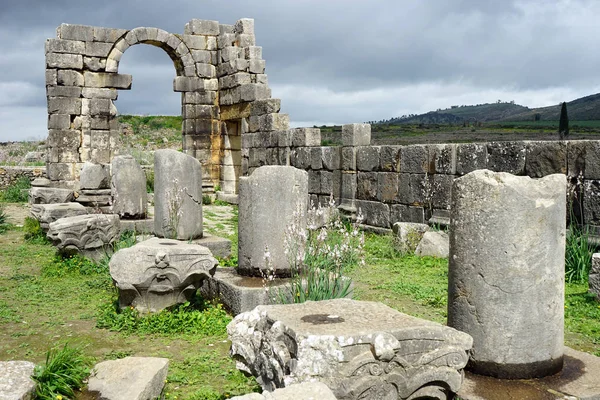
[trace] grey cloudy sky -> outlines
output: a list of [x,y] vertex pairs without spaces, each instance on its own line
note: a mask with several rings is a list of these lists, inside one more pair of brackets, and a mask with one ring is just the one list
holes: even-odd
[[[289,113],[293,127],[376,120],[413,113],[420,113],[457,104],[473,104],[505,100],[532,107],[549,105],[600,92],[600,79],[596,77],[600,54],[596,48],[600,30],[600,0],[345,0],[124,0],[120,1],[60,0],[5,0],[0,7],[0,141],[43,139],[46,135],[46,103],[44,83],[44,39],[55,37],[55,29],[62,23],[81,24],[130,29],[139,26],[157,27],[175,33],[182,33],[185,23],[193,18],[217,20],[231,25],[239,18],[254,18],[257,45],[262,46],[273,97],[282,99],[282,112]],[[119,72],[133,75],[132,91],[121,91],[115,105],[122,114],[180,114],[180,95],[171,91],[175,71],[170,58],[160,49],[142,45],[129,48],[121,60]]]

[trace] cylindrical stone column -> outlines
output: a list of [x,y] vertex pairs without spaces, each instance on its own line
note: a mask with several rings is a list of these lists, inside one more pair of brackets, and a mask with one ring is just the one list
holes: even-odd
[[566,216],[566,175],[556,174],[537,179],[479,169],[455,180],[452,192],[448,304],[448,325],[471,335],[474,341],[468,368],[475,373],[509,379],[523,379],[551,375],[561,370],[563,365],[564,315],[564,271]]

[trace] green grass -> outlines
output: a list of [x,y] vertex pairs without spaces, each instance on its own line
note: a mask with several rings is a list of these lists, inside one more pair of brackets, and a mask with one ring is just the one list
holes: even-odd
[[11,203],[23,203],[28,201],[28,194],[26,190],[31,189],[31,183],[28,177],[22,176],[10,185],[4,189],[0,191],[0,202]]

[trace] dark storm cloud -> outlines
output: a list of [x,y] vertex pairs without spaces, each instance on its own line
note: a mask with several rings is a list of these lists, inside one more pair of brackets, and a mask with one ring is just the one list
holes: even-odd
[[[0,105],[3,117],[0,127],[0,140],[6,140],[6,132],[35,136],[45,136],[44,41],[55,36],[56,27],[63,23],[81,24],[130,29],[139,26],[152,26],[181,33],[186,22],[193,18],[210,19],[231,24],[243,17],[255,18],[257,44],[261,46],[274,96],[282,98],[283,109],[296,124],[357,122],[426,111],[455,104],[482,103],[502,99],[537,106],[581,96],[600,90],[596,77],[596,67],[600,60],[595,48],[600,29],[596,16],[600,14],[600,2],[590,0],[568,1],[541,0],[513,1],[479,0],[373,0],[369,1],[339,0],[217,0],[162,1],[154,0],[114,1],[21,0],[0,5]],[[136,46],[125,52],[119,72],[133,74],[133,89],[128,93],[122,90],[116,106],[122,113],[167,114],[180,112],[179,95],[172,92],[173,65],[163,52],[148,46]],[[17,130],[11,125],[24,115],[29,124]]]

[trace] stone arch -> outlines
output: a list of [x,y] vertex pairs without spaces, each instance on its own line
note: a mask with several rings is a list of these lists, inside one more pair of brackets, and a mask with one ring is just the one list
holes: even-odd
[[163,49],[169,56],[173,62],[178,76],[196,77],[196,67],[189,48],[186,43],[174,34],[170,33],[158,28],[142,27],[138,27],[129,31],[123,36],[117,40],[107,56],[105,72],[110,72],[117,73],[120,60],[125,51],[131,46],[142,43],[152,45]]

